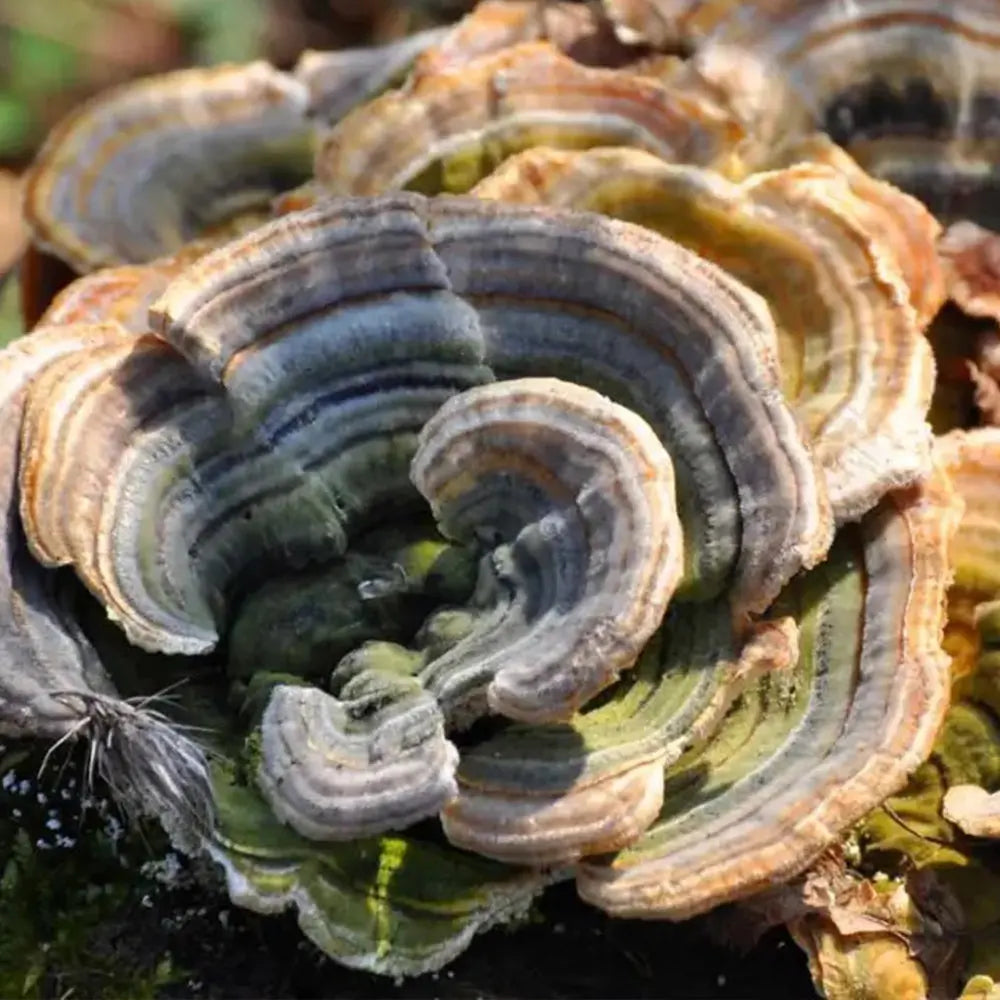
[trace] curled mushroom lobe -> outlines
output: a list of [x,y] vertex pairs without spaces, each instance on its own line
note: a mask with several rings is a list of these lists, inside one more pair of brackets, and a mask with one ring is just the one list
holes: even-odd
[[971,218],[996,228],[996,154],[992,123],[1000,82],[996,52],[1000,37],[1000,12],[991,0],[977,0],[944,8],[928,0],[860,0],[848,4],[818,0],[754,0],[745,4],[714,2],[687,5],[669,1],[650,4],[668,9],[694,7],[705,28],[697,36],[693,69],[727,96],[747,127],[746,161],[765,165],[782,144],[811,129],[820,129],[846,148],[868,172],[916,194],[943,220]]
[[949,543],[961,512],[946,476],[938,473],[921,486],[890,494],[855,527],[841,532],[827,561],[792,583],[775,607],[798,622],[793,671],[766,672],[706,746],[683,758],[667,771],[662,814],[641,838],[606,861],[584,863],[577,878],[583,897],[619,915],[683,918],[788,878],[806,868],[845,829],[895,791],[929,753],[948,704],[948,661],[941,648]]

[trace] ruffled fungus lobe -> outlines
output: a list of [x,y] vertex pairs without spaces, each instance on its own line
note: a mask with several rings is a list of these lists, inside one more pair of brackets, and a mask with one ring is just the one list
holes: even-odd
[[1000,793],[991,793],[978,785],[962,784],[951,786],[945,794],[942,805],[942,811],[945,818],[956,825],[965,833],[971,836],[990,838],[1000,838]]
[[464,751],[458,773],[459,795],[441,814],[445,832],[454,844],[497,859],[534,865],[552,865],[619,849],[634,841],[654,821],[662,806],[664,769],[688,749],[708,739],[739,694],[766,669],[788,669],[792,622],[763,625],[739,653],[725,601],[672,606],[659,634],[647,645],[633,673],[614,690],[614,697],[558,726],[512,726],[499,736]]
[[[700,168],[668,164],[643,151],[627,149],[598,149],[583,151],[530,150],[511,159],[472,190],[475,195],[519,204],[544,204],[600,212],[639,223],[673,238],[726,269],[768,301],[777,324],[783,390],[811,438],[814,452],[825,473],[831,505],[838,522],[856,520],[890,488],[906,485],[927,472],[932,438],[925,417],[933,389],[934,361],[916,316],[909,306],[909,292],[890,243],[872,222],[881,198],[910,201],[910,215],[924,216],[924,256],[933,258],[937,225],[921,205],[896,192],[857,192],[853,178],[832,167],[805,164],[753,177],[738,185]],[[889,188],[870,181],[869,188]]]
[[776,169],[801,163],[821,164],[835,169],[847,177],[854,195],[856,211],[864,213],[865,223],[884,254],[891,254],[895,265],[903,277],[920,327],[924,328],[934,319],[947,296],[945,278],[936,243],[941,233],[941,225],[918,200],[892,185],[870,176],[854,159],[822,133],[810,133],[783,147],[771,168]]
[[0,549],[0,635],[7,669],[0,671],[0,735],[67,740],[81,735],[90,739],[90,770],[97,768],[122,806],[157,818],[180,849],[196,851],[212,825],[214,810],[205,757],[200,747],[170,726],[158,713],[120,699],[98,656],[74,616],[69,596],[56,578],[31,558],[18,512],[17,493],[20,479],[31,472],[33,458],[20,446],[18,430],[27,422],[26,401],[34,385],[47,377],[51,369],[78,358],[110,349],[131,336],[115,323],[98,325],[80,324],[46,328],[9,346],[0,357],[0,405],[8,432],[0,452],[0,496],[5,522]]
[[7,430],[0,447],[0,496],[5,522],[0,544],[1,603],[0,608],[0,630],[6,663],[19,667],[0,672],[0,733],[10,736],[35,735],[53,738],[65,736],[79,720],[79,713],[55,694],[59,692],[114,693],[98,658],[58,596],[53,578],[30,557],[18,513],[18,470],[20,455],[18,435],[30,383],[55,362],[89,348],[99,348],[120,338],[123,333],[115,326],[68,326],[19,341],[0,354],[0,402]]
[[278,818],[311,840],[343,840],[406,827],[435,813],[456,794],[454,772],[459,754],[444,736],[444,720],[437,702],[405,668],[413,662],[404,657],[366,655],[363,647],[360,657],[338,668],[333,698],[319,688],[279,684],[273,691],[261,722],[261,761],[256,775],[258,786]]
[[582,897],[616,915],[682,919],[788,879],[804,869],[852,824],[898,789],[930,752],[948,702],[949,660],[941,649],[945,591],[949,581],[948,545],[961,513],[945,474],[938,472],[921,486],[889,494],[860,524],[842,529],[826,562],[795,581],[777,603],[776,611],[794,614],[799,623],[798,666],[790,679],[765,674],[755,691],[743,699],[709,743],[668,770],[661,817],[637,843],[604,861],[581,863],[577,880]]
[[[1000,43],[1000,16],[992,0],[976,0],[944,7],[933,0],[859,0],[845,4],[820,0],[758,0],[737,6],[710,31],[695,60],[695,72],[727,93],[752,137],[748,155],[754,163],[767,163],[775,148],[796,135],[819,127],[848,149],[867,171],[918,196],[942,219],[974,218],[991,227],[999,222],[994,209],[998,182],[993,120],[1000,83],[997,54]],[[709,1],[710,12],[720,6]]]
[[406,88],[388,93],[351,113],[321,139],[315,165],[316,179],[332,194],[372,195],[407,187],[431,193],[444,191],[462,194],[510,154],[538,145],[575,148],[608,145],[628,145],[646,149],[666,159],[709,164],[726,154],[739,131],[731,119],[704,96],[678,91],[650,77],[581,65],[544,42],[521,44],[450,70],[416,75]]
[[39,327],[80,323],[117,322],[132,333],[140,334],[149,330],[148,309],[160,296],[169,284],[185,267],[211,247],[207,242],[196,241],[172,256],[152,261],[146,264],[103,268],[75,280],[55,297],[38,321]]
[[954,431],[935,440],[935,454],[965,505],[960,525],[950,545],[955,589],[972,595],[979,601],[990,601],[1000,595],[1000,518],[998,514],[997,496],[1000,485],[1000,428],[979,428],[969,431]]
[[246,65],[184,70],[125,85],[87,103],[52,132],[28,173],[24,207],[35,244],[62,259],[81,274],[100,267],[145,262],[171,254],[196,237],[213,234],[222,238],[267,218],[272,196],[305,180],[309,176],[310,139],[306,116],[309,97],[305,85],[261,62]]
[[554,379],[521,379],[472,390],[451,399],[423,428],[412,471],[414,482],[430,504],[444,534],[462,542],[484,539],[510,547],[504,554],[516,598],[503,617],[492,624],[493,639],[479,635],[477,655],[498,662],[487,694],[492,711],[532,723],[566,718],[633,664],[661,620],[683,570],[683,534],[676,510],[673,471],[669,456],[649,425],[634,413],[587,389]]
[[992,318],[1000,322],[1000,233],[993,232],[967,220],[950,225],[939,242],[939,250],[944,266],[949,295],[969,315]]
[[[980,329],[973,349],[966,351],[961,357],[966,374],[973,386],[973,398],[980,417],[979,422],[991,426],[1000,426],[1000,330],[991,324],[984,329]],[[956,426],[966,427],[978,421],[968,420]],[[968,360],[972,355],[975,360]]]

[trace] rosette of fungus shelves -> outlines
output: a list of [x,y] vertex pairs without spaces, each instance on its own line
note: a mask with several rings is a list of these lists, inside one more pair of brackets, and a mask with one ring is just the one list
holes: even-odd
[[819,473],[777,383],[773,325],[761,299],[711,264],[652,233],[598,216],[402,194],[373,200],[334,200],[282,219],[196,261],[171,284],[152,312],[159,333],[76,358],[28,396],[21,507],[33,553],[46,566],[71,564],[133,643],[150,650],[193,654],[213,649],[249,583],[258,576],[340,556],[363,527],[421,503],[410,472],[448,532],[479,545],[484,553],[477,590],[459,620],[428,622],[425,646],[411,655],[362,647],[335,670],[329,689],[276,685],[262,719],[259,784],[275,812],[312,839],[339,839],[395,828],[439,811],[455,794],[456,753],[446,733],[489,707],[528,721],[562,720],[630,667],[657,626],[676,583],[679,597],[723,600],[730,628],[767,607],[792,575],[823,558],[831,537],[831,517]]
[[837,522],[855,520],[875,503],[887,489],[908,484],[925,473],[930,463],[931,432],[925,420],[934,382],[933,360],[893,243],[873,222],[882,200],[907,202],[908,217],[921,220],[922,246],[909,246],[909,254],[935,262],[936,222],[916,201],[875,182],[859,188],[849,174],[828,165],[805,164],[755,176],[737,185],[708,170],[666,163],[638,149],[596,149],[584,151],[531,150],[514,157],[472,190],[476,196],[524,204],[547,204],[601,212],[644,225],[678,241],[720,265],[766,299],[776,320],[783,390],[812,441],[813,450],[823,470]]

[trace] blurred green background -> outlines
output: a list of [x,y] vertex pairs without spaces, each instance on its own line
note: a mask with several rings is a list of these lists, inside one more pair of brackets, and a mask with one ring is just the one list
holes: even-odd
[[463,7],[458,0],[196,0],[0,0],[0,164],[17,163],[29,156],[43,134],[69,108],[94,91],[136,76],[188,65],[247,60],[262,56],[283,67],[291,64],[303,48],[331,48],[387,40],[428,22],[447,19]]

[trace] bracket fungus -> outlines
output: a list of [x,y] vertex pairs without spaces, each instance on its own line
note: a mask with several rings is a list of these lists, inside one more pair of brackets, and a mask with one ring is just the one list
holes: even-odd
[[941,649],[949,544],[961,512],[946,476],[939,473],[920,486],[890,494],[854,528],[841,533],[827,561],[794,582],[775,606],[799,622],[794,675],[766,674],[710,741],[667,771],[662,815],[641,838],[603,863],[589,861],[581,865],[577,883],[584,898],[616,914],[681,919],[786,880],[804,870],[846,829],[897,789],[929,753],[948,703],[948,659]]
[[[678,920],[803,879],[860,823],[873,850],[887,846],[891,808],[926,810],[956,839],[995,832],[997,566],[995,431],[973,428],[968,362],[988,378],[991,341],[974,357],[950,307],[995,321],[990,205],[997,155],[991,131],[997,5],[978,0],[945,12],[925,1],[609,0],[599,6],[490,1],[454,26],[371,49],[306,54],[290,74],[260,64],[176,73],[98,97],[53,132],[28,176],[26,212],[36,243],[78,272],[29,335],[0,352],[0,503],[6,518],[0,551],[0,734],[92,742],[91,760],[126,804],[160,818],[177,847],[215,859],[234,902],[267,913],[294,907],[304,933],[339,962],[395,976],[431,971],[456,957],[477,931],[520,915],[551,881],[574,877],[581,899],[614,915]],[[848,993],[887,954],[916,982],[921,970],[887,932],[857,948],[820,912],[791,922],[824,988]],[[151,699],[178,673],[190,682],[169,706]],[[196,741],[182,727],[192,719],[212,722]],[[940,760],[948,773],[921,799]],[[934,440],[929,423],[962,429]]]
[[[543,374],[591,386],[634,409],[668,445],[678,481],[679,504],[687,547],[685,585],[710,593],[728,584],[736,612],[763,610],[797,569],[821,559],[831,540],[830,512],[815,465],[777,383],[774,326],[763,300],[700,257],[637,227],[581,213],[530,210],[473,200],[398,194],[376,199],[334,199],[266,226],[193,264],[151,310],[159,332],[207,376],[222,383],[242,423],[249,423],[293,384],[302,393],[311,378],[322,382],[325,369],[360,372],[374,362],[448,359],[458,367],[446,382],[483,380],[483,364],[503,378]],[[401,306],[406,310],[406,341],[388,324]],[[374,326],[362,357],[355,345],[366,321]],[[420,426],[426,420],[413,413],[406,426]],[[344,369],[338,352],[354,362]]]
[[932,0],[863,0],[848,3],[825,0],[755,0],[741,4],[712,0],[699,4],[675,4],[667,0],[663,8],[688,8],[677,23],[702,21],[691,70],[727,96],[725,103],[739,114],[748,134],[744,160],[763,166],[781,145],[817,128],[845,147],[869,173],[913,193],[947,221],[971,217],[995,226],[996,146],[992,123],[998,82],[996,52],[1000,31],[1000,13],[992,0],[975,0],[943,8]]
[[309,96],[303,84],[261,62],[248,65],[186,70],[127,85],[90,101],[53,131],[32,166],[26,182],[25,211],[34,243],[60,258],[81,274],[99,267],[143,262],[173,253],[192,239],[214,233],[222,238],[268,216],[270,198],[308,177],[310,148],[305,116]]
[[385,45],[330,51],[308,50],[301,55],[294,69],[294,76],[307,87],[310,96],[309,115],[318,122],[333,123],[404,76],[419,55],[431,46],[439,47],[448,31],[445,27],[425,30]]
[[[541,149],[517,155],[471,191],[477,196],[509,202],[552,205],[600,212],[642,224],[676,240],[717,263],[766,299],[776,320],[783,391],[809,434],[816,458],[824,471],[832,507],[838,523],[857,519],[891,487],[906,485],[925,473],[932,439],[925,418],[933,386],[933,358],[916,315],[907,306],[909,291],[891,246],[871,224],[873,196],[853,189],[851,177],[827,165],[801,165],[759,175],[737,185],[706,169],[670,164],[636,149],[599,149],[576,152]],[[920,205],[912,202],[909,213],[923,217],[924,255],[933,257],[937,225]]]
[[466,191],[507,156],[531,146],[550,145],[573,148],[607,145],[630,145],[646,149],[666,159],[708,164],[728,154],[737,126],[731,117],[698,91],[684,92],[639,73],[583,66],[545,42],[526,42],[456,67],[415,76],[406,87],[388,93],[353,112],[320,139],[315,168],[317,180],[331,194],[375,195],[404,187],[429,193]]

